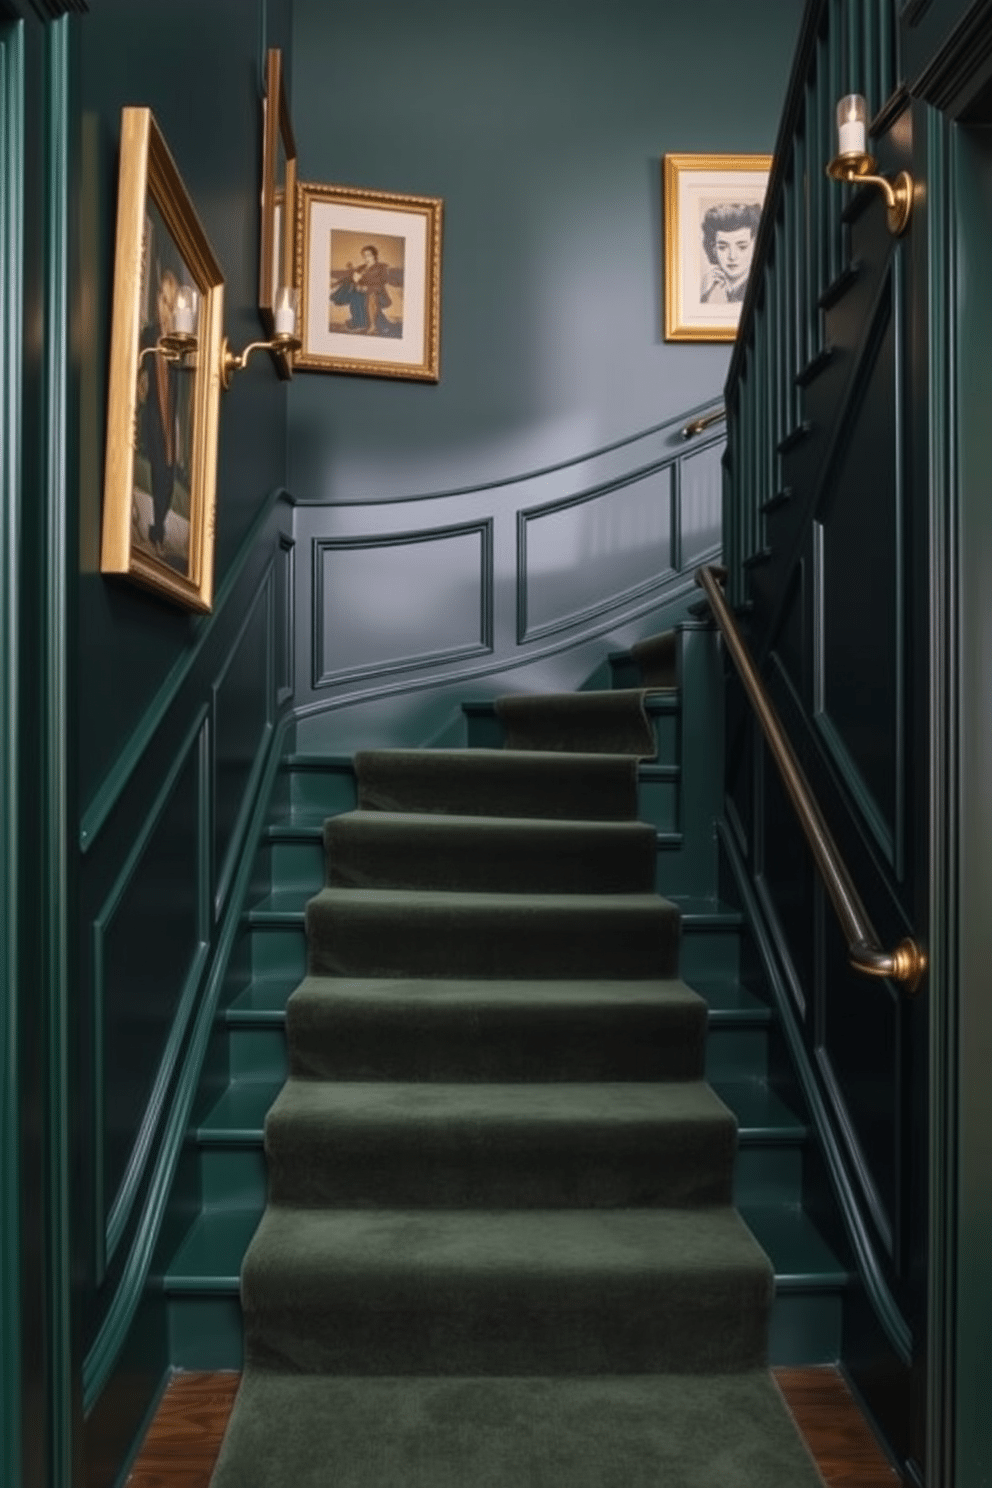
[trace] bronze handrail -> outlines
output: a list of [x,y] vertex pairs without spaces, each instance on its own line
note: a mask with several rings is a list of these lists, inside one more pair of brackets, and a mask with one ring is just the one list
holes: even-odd
[[794,752],[784,732],[720,586],[719,576],[724,572],[709,565],[696,570],[695,581],[704,590],[782,778],[788,796],[803,829],[848,943],[849,963],[862,974],[892,979],[905,985],[909,992],[914,992],[927,968],[927,953],[909,936],[890,952],[883,949]]
[[716,423],[726,418],[725,406],[706,414],[689,421],[683,427],[681,432],[683,439],[687,440],[701,433]]

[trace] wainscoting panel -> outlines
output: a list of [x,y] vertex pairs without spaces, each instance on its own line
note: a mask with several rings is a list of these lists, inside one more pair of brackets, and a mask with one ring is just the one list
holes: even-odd
[[191,985],[204,941],[202,824],[206,807],[204,768],[206,719],[203,715],[161,790],[108,897],[92,924],[96,1183],[99,1272],[112,1256],[136,1193],[171,1073],[165,1066],[188,1007]]
[[[455,741],[460,697],[517,689],[582,686],[603,659],[603,638],[613,650],[685,618],[697,595],[692,572],[699,563],[719,558],[724,435],[719,423],[690,441],[683,436],[684,424],[709,406],[554,466],[472,488],[418,494],[387,500],[295,500],[293,538],[302,560],[296,567],[295,719],[297,748],[311,750],[373,743]],[[343,709],[354,724],[342,724]]]
[[228,891],[253,794],[252,783],[262,766],[265,747],[273,722],[274,609],[273,604],[274,574],[271,568],[257,593],[238,640],[213,688],[214,793],[213,810],[213,859],[216,874],[214,898],[214,916],[219,919]]
[[351,678],[375,676],[488,652],[492,644],[492,522],[485,521],[413,533],[392,533],[356,539],[316,540],[313,549],[314,643],[314,688],[323,688]]
[[901,705],[903,700],[904,640],[900,619],[902,600],[899,493],[902,481],[896,324],[891,312],[891,280],[881,297],[843,431],[836,471],[814,529],[815,681],[817,715],[824,741],[861,814],[889,863],[898,870],[903,834]]
[[76,1092],[78,1124],[93,1138],[81,1144],[93,1214],[85,1305],[82,1311],[84,1408],[96,1437],[114,1436],[136,1356],[169,1358],[159,1284],[153,1271],[156,1246],[163,1233],[180,1235],[189,1220],[188,1195],[178,1191],[170,1212],[170,1192],[179,1164],[248,882],[243,866],[261,822],[281,739],[275,687],[292,685],[286,645],[287,610],[282,609],[282,667],[277,666],[277,607],[287,604],[293,552],[289,507],[273,492],[256,519],[236,562],[219,588],[214,613],[195,622],[188,651],[169,675],[95,797],[81,812],[79,933],[82,971],[80,994],[88,1069]]
[[520,600],[518,639],[524,641],[563,630],[658,585],[673,570],[673,466],[669,464],[634,476],[621,484],[519,514]]
[[723,446],[721,442],[712,444],[682,459],[676,468],[679,488],[676,506],[680,538],[679,549],[674,556],[673,567],[691,569],[720,546],[722,526],[722,462]]

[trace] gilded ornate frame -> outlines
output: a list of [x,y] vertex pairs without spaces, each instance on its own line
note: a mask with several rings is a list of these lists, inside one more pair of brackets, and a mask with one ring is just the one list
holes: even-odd
[[[707,207],[740,206],[752,215],[755,206],[760,216],[773,157],[753,154],[666,154],[663,161],[665,339],[669,341],[732,341],[736,337],[743,291],[739,283],[728,288],[717,266],[706,267],[709,256],[703,244],[702,223]],[[757,236],[756,220],[751,230],[753,246]]]
[[[302,349],[293,357],[296,370],[326,371],[439,381],[441,238],[443,207],[442,199],[372,191],[349,187],[301,182],[297,183],[296,284],[300,291]],[[341,288],[343,270],[333,238],[352,245],[346,263],[358,279],[367,242],[381,255],[376,261],[390,271],[378,329],[363,331],[346,324],[356,312],[331,310],[335,289]]]
[[[215,505],[223,304],[223,275],[163,137],[148,107],[122,109],[119,181],[113,293],[101,563],[102,573],[121,575],[186,608],[207,613],[212,606]],[[160,361],[193,382],[185,387],[183,452],[186,456],[189,515],[176,520],[170,494],[162,541],[153,540],[149,511],[155,499],[136,482],[140,422]],[[166,358],[150,343],[151,268],[154,211],[165,245],[199,292],[196,350],[182,358]],[[173,464],[178,471],[180,429],[178,413],[170,420],[163,411],[163,425],[172,424]]]

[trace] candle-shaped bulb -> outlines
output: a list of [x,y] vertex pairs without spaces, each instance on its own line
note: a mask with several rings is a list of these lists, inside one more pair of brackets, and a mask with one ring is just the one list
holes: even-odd
[[863,96],[856,94],[849,94],[842,98],[837,105],[838,148],[840,154],[866,154],[867,105]]
[[277,288],[274,299],[274,326],[276,335],[295,335],[297,324],[299,292],[295,287],[283,285]]
[[173,331],[179,334],[191,334],[195,333],[199,299],[199,293],[193,285],[183,284],[177,289],[173,315]]

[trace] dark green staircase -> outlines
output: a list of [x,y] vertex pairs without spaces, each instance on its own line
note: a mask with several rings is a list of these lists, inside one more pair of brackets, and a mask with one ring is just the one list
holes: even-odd
[[[849,1271],[805,1212],[804,1195],[818,1166],[810,1128],[794,1095],[770,1003],[749,971],[752,961],[744,917],[717,897],[719,862],[714,820],[720,811],[722,761],[713,742],[722,738],[720,664],[713,634],[703,623],[683,626],[678,637],[679,687],[648,694],[647,707],[658,743],[658,760],[638,766],[639,816],[654,828],[658,888],[682,913],[681,975],[709,1004],[706,1076],[739,1122],[734,1201],[774,1265],[776,1293],[771,1322],[771,1364],[831,1362],[839,1356],[842,1307]],[[267,1174],[263,1150],[263,1123],[287,1076],[285,1004],[305,974],[304,905],[324,885],[324,821],[355,809],[356,791],[352,760],[295,756],[285,759],[257,860],[254,887],[211,1047],[185,1158],[180,1194],[194,1218],[161,1271],[171,1324],[171,1363],[179,1369],[238,1368],[243,1354],[239,1275],[242,1259],[265,1206]],[[465,705],[467,744],[482,750],[502,745],[503,727],[489,701]],[[624,689],[642,682],[637,657],[611,657],[613,684]],[[382,853],[392,852],[388,818],[382,822]]]

